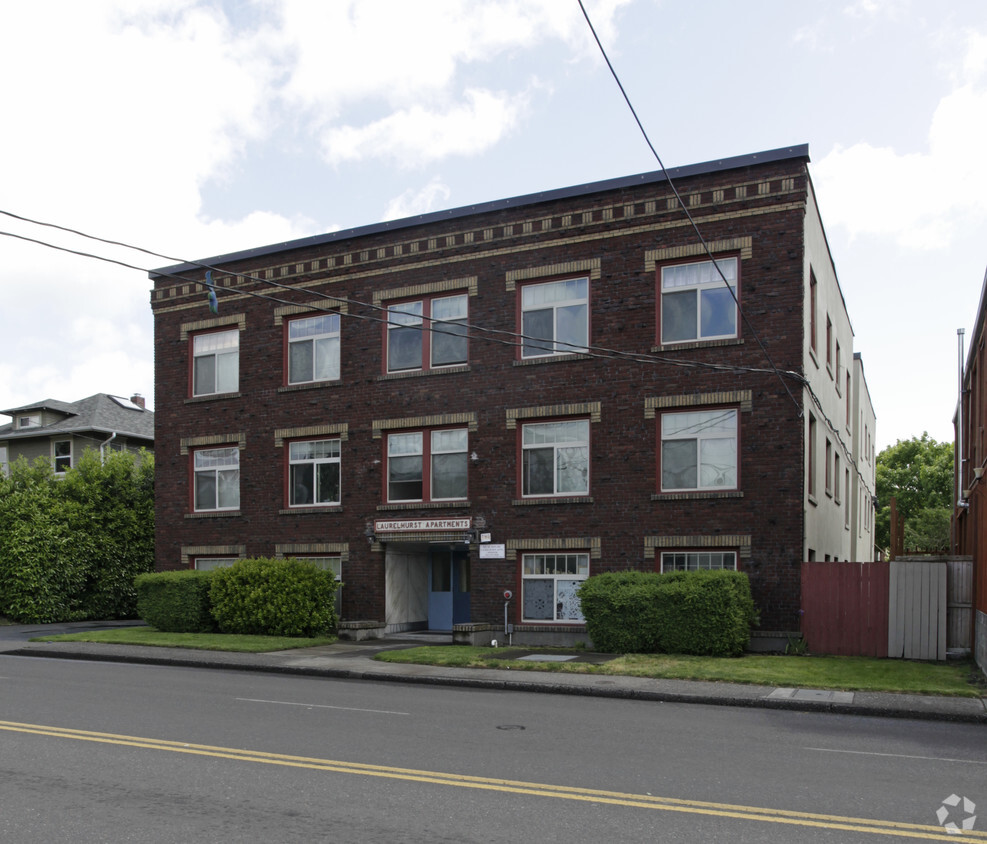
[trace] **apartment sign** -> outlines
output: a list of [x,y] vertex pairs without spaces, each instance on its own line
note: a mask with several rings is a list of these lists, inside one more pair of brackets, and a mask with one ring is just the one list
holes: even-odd
[[376,520],[374,524],[374,533],[381,534],[400,532],[423,531],[463,531],[471,529],[472,517],[461,518],[394,520]]

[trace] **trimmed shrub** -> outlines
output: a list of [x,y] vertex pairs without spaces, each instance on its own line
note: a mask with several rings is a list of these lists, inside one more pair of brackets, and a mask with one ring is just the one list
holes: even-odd
[[213,615],[221,632],[242,634],[311,637],[329,634],[336,629],[335,594],[338,585],[332,573],[317,568],[311,563],[291,558],[259,558],[238,560],[232,567],[214,570],[210,591]]
[[212,632],[217,628],[210,609],[210,587],[213,571],[187,570],[142,574],[136,578],[137,610],[139,617],[150,625],[163,632],[191,633]]
[[579,594],[589,636],[597,650],[614,653],[675,653],[714,656],[735,656],[741,654],[749,642],[750,629],[756,615],[746,573],[731,571],[698,571],[661,574],[645,572],[604,573],[590,578],[581,585]]

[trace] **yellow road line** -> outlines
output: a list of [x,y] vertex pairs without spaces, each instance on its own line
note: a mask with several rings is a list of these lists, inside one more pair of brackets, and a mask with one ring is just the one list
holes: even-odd
[[[929,840],[956,841],[956,836],[937,826],[906,823],[673,798],[429,771],[281,754],[23,723],[0,721],[0,730],[85,741],[249,762],[510,793],[548,797],[601,804],[747,820]],[[987,832],[967,831],[962,834],[966,839],[987,840]]]

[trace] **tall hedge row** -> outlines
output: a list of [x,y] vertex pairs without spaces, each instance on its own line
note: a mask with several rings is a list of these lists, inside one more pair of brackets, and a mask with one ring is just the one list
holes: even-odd
[[732,571],[703,571],[660,574],[632,571],[596,575],[585,581],[579,591],[583,615],[586,619],[587,631],[597,650],[613,653],[676,653],[715,656],[737,656],[747,647],[756,614],[746,574]]
[[7,477],[0,475],[0,614],[20,623],[41,623],[61,621],[134,617],[136,610],[135,576],[153,569],[154,522],[153,456],[144,453],[139,459],[130,453],[112,452],[102,462],[98,451],[86,450],[74,467],[57,477],[48,462],[41,459],[31,466],[24,460],[14,461]]

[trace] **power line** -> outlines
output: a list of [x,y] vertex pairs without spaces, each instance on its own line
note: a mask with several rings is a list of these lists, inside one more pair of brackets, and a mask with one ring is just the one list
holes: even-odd
[[798,411],[798,418],[802,417],[802,407],[795,398],[757,333],[744,312],[735,291],[727,280],[681,196],[646,131],[625,89],[598,36],[582,0],[577,0],[584,17],[596,43],[639,129],[661,170],[680,207],[688,220],[705,253],[709,258],[734,301],[742,319],[756,341],[771,368],[778,376],[786,392]]

